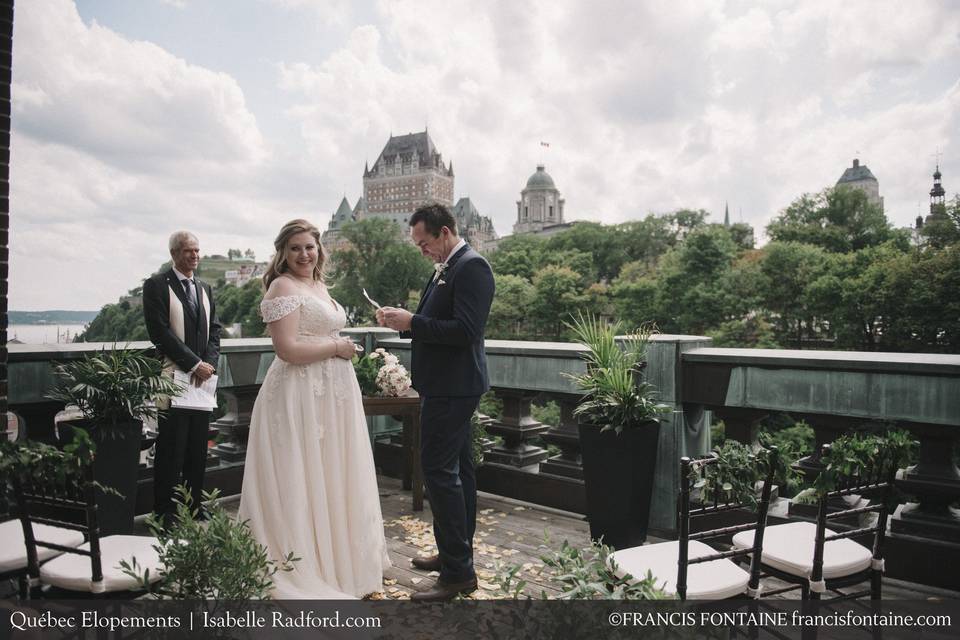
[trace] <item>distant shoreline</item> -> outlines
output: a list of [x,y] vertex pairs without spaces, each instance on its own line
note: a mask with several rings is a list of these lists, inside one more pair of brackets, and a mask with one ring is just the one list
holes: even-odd
[[51,310],[44,311],[9,311],[7,320],[9,325],[82,325],[89,324],[99,314],[99,310],[95,311]]

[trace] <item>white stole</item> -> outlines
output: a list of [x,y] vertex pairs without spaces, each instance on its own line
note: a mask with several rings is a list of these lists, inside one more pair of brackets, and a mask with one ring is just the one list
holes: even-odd
[[[172,286],[168,284],[169,312],[169,324],[172,332],[181,342],[185,342],[184,307]],[[202,328],[203,334],[203,344],[205,345],[209,338],[210,301],[204,288],[196,285],[207,321]],[[171,379],[176,365],[170,357],[165,355],[164,360],[164,371]],[[158,406],[162,409],[169,409],[169,398],[165,398],[158,401]]]

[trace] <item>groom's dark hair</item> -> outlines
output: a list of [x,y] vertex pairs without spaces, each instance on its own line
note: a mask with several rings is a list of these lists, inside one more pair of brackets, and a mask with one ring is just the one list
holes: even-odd
[[457,228],[455,218],[447,207],[438,203],[432,203],[418,208],[409,219],[409,226],[412,227],[421,222],[423,222],[425,230],[436,238],[440,235],[442,227],[446,226],[453,234],[457,235]]

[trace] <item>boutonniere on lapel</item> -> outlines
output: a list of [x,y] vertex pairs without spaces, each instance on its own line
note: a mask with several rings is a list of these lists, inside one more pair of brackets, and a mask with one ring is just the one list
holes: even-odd
[[443,276],[447,269],[448,265],[445,263],[436,263],[434,266],[435,271],[434,278],[438,287],[447,283],[443,280]]

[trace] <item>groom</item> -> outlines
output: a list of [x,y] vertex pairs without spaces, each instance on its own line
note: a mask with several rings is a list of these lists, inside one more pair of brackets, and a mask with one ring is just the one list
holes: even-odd
[[435,272],[425,289],[415,313],[387,306],[377,312],[378,322],[412,339],[412,382],[421,397],[421,461],[434,521],[434,531],[439,554],[429,558],[413,559],[414,567],[429,571],[439,571],[439,578],[431,589],[413,594],[411,600],[442,601],[477,590],[477,580],[473,565],[473,538],[476,526],[476,483],[472,455],[471,418],[482,394],[489,389],[483,333],[494,295],[494,278],[489,263],[458,236],[455,219],[445,205],[431,204],[419,208],[409,220],[411,238],[423,255],[435,261]]

